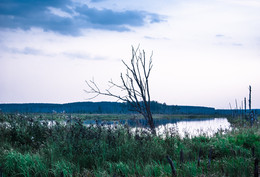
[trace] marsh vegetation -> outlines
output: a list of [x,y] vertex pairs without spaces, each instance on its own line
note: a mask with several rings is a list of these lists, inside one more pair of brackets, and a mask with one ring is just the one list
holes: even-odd
[[128,125],[118,125],[113,127],[97,124],[89,126],[84,126],[82,119],[74,117],[70,123],[63,124],[58,121],[54,120],[55,126],[48,126],[48,120],[36,118],[31,116],[9,114],[1,114],[0,117],[1,122],[0,127],[1,133],[0,138],[0,164],[2,176],[172,176],[172,169],[166,157],[172,159],[175,171],[177,176],[253,176],[255,168],[254,165],[256,159],[260,157],[260,134],[258,121],[252,128],[247,122],[235,121],[231,122],[234,128],[229,132],[219,131],[210,137],[205,134],[191,138],[187,136],[182,137],[175,131],[168,129],[165,137],[157,136],[141,129],[137,129],[134,133]]

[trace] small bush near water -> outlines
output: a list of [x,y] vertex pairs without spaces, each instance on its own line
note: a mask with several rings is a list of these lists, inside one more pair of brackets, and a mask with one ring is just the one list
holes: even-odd
[[232,131],[225,134],[218,132],[212,137],[205,136],[180,138],[175,131],[168,131],[166,137],[155,136],[141,130],[132,133],[130,129],[127,125],[114,127],[100,125],[84,126],[81,119],[74,119],[66,124],[60,123],[56,121],[50,127],[50,122],[43,119],[39,120],[31,116],[0,114],[0,170],[3,176],[78,176],[172,176],[172,169],[166,157],[167,155],[171,158],[174,165],[177,176],[254,176],[254,160],[260,157],[260,131],[257,125],[250,127],[246,126],[234,128]]

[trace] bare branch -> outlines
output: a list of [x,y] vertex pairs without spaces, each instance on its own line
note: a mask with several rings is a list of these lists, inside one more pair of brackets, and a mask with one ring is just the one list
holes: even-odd
[[[148,63],[146,61],[145,51],[141,51],[138,45],[137,49],[132,48],[132,57],[129,65],[122,60],[122,62],[126,68],[126,75],[121,73],[120,77],[121,79],[122,85],[117,84],[112,81],[112,78],[109,82],[109,88],[104,91],[101,91],[98,86],[93,79],[86,82],[89,88],[89,92],[85,90],[85,92],[91,94],[95,94],[94,96],[88,99],[93,99],[100,95],[108,96],[116,98],[121,101],[126,102],[131,105],[132,108],[137,112],[143,115],[148,122],[153,133],[155,133],[155,129],[153,120],[150,108],[150,100],[149,79],[150,73],[153,67],[152,63],[152,59],[153,53],[151,54],[150,59]],[[114,94],[112,91],[113,88],[117,88],[124,93],[122,97],[120,94]]]

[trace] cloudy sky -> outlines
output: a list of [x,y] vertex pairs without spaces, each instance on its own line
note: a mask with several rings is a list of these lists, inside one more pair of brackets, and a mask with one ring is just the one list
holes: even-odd
[[[83,91],[87,86],[85,81],[94,78],[100,88],[106,89],[111,78],[116,82],[120,82],[120,72],[126,72],[121,60],[128,62],[131,58],[131,46],[138,47],[145,50],[148,57],[153,51],[153,62],[154,66],[150,78],[151,96],[153,100],[172,105],[189,105],[208,106],[218,108],[229,108],[229,102],[234,108],[236,99],[239,108],[244,97],[248,97],[248,86],[252,85],[252,108],[260,108],[260,0],[132,0],[4,0],[0,0],[0,103],[63,103],[81,101],[86,101],[90,96]],[[117,101],[106,97],[97,97],[94,101]]]

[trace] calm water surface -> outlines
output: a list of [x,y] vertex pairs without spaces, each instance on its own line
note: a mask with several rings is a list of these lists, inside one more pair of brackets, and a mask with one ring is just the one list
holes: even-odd
[[[191,137],[205,134],[203,135],[211,136],[217,132],[221,130],[222,131],[227,131],[231,130],[230,124],[226,118],[211,118],[207,119],[203,118],[204,119],[155,119],[155,121],[156,131],[158,135],[166,136],[166,132],[170,132],[177,133],[182,137],[187,136]],[[105,121],[85,120],[84,123],[85,125],[96,124],[111,126],[114,126],[118,124],[128,124],[130,128],[131,128],[133,132],[140,129],[146,129],[148,126],[145,120],[141,119],[137,120],[127,120],[109,121]]]

